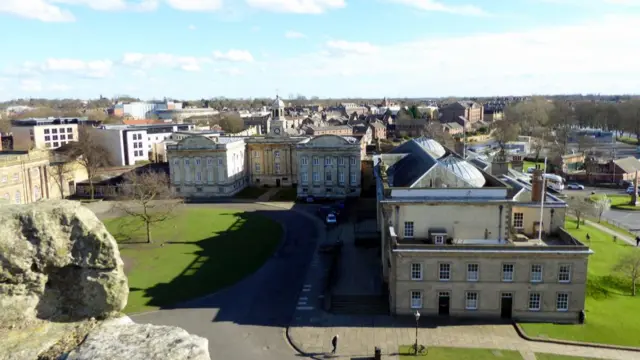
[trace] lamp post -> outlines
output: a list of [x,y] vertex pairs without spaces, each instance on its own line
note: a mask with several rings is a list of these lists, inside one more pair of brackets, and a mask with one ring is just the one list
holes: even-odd
[[416,322],[416,326],[415,345],[415,355],[419,354],[418,353],[418,327],[419,323],[420,313],[416,310],[414,315],[415,317]]

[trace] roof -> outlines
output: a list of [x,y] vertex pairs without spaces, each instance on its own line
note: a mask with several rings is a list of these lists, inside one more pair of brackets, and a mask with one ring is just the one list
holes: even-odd
[[452,122],[448,122],[450,123],[446,123],[442,125],[451,129],[463,129],[462,125],[458,124],[460,123]]
[[391,166],[387,171],[390,181],[391,187],[410,187],[421,177],[437,163],[435,159],[428,154],[424,148],[420,146],[417,142],[410,140],[390,151],[391,154],[408,154]]
[[143,125],[160,124],[164,124],[165,122],[161,120],[147,119],[123,119],[122,122],[126,125]]
[[284,102],[278,97],[280,96],[276,96],[276,97],[273,103],[272,104],[272,108],[284,108],[285,106]]
[[635,173],[636,171],[640,171],[640,161],[634,157],[630,156],[625,158],[614,160],[614,163],[619,167],[626,173]]

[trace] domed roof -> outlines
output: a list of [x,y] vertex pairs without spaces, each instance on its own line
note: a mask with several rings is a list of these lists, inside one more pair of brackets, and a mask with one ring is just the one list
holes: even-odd
[[437,141],[433,139],[429,138],[422,136],[424,137],[415,138],[414,141],[419,144],[422,148],[435,158],[438,159],[445,155],[446,151],[444,147]]
[[453,155],[452,155],[440,160],[440,163],[453,173],[459,178],[463,180],[471,185],[475,187],[483,187],[486,182],[484,175],[472,164]]
[[284,108],[285,106],[284,102],[278,97],[280,96],[276,96],[276,98],[273,103],[272,106],[272,108]]

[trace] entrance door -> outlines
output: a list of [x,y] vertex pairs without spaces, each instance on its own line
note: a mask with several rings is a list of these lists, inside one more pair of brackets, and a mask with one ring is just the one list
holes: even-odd
[[501,296],[501,318],[507,319],[511,319],[512,315],[512,293],[502,293]]
[[439,306],[438,310],[438,314],[444,316],[448,316],[450,311],[450,299],[449,292],[440,292],[438,302]]
[[276,186],[279,187],[281,186],[281,181],[280,179],[276,179]]

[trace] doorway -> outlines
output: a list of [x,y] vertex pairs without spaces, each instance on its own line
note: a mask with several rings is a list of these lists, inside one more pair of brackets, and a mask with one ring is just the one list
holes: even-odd
[[511,319],[512,315],[512,300],[513,296],[512,293],[502,293],[501,296],[501,318],[506,319]]
[[449,292],[439,292],[438,299],[438,314],[442,316],[448,316],[450,312],[450,296]]
[[276,179],[276,187],[280,187],[281,185],[281,181],[280,179]]

